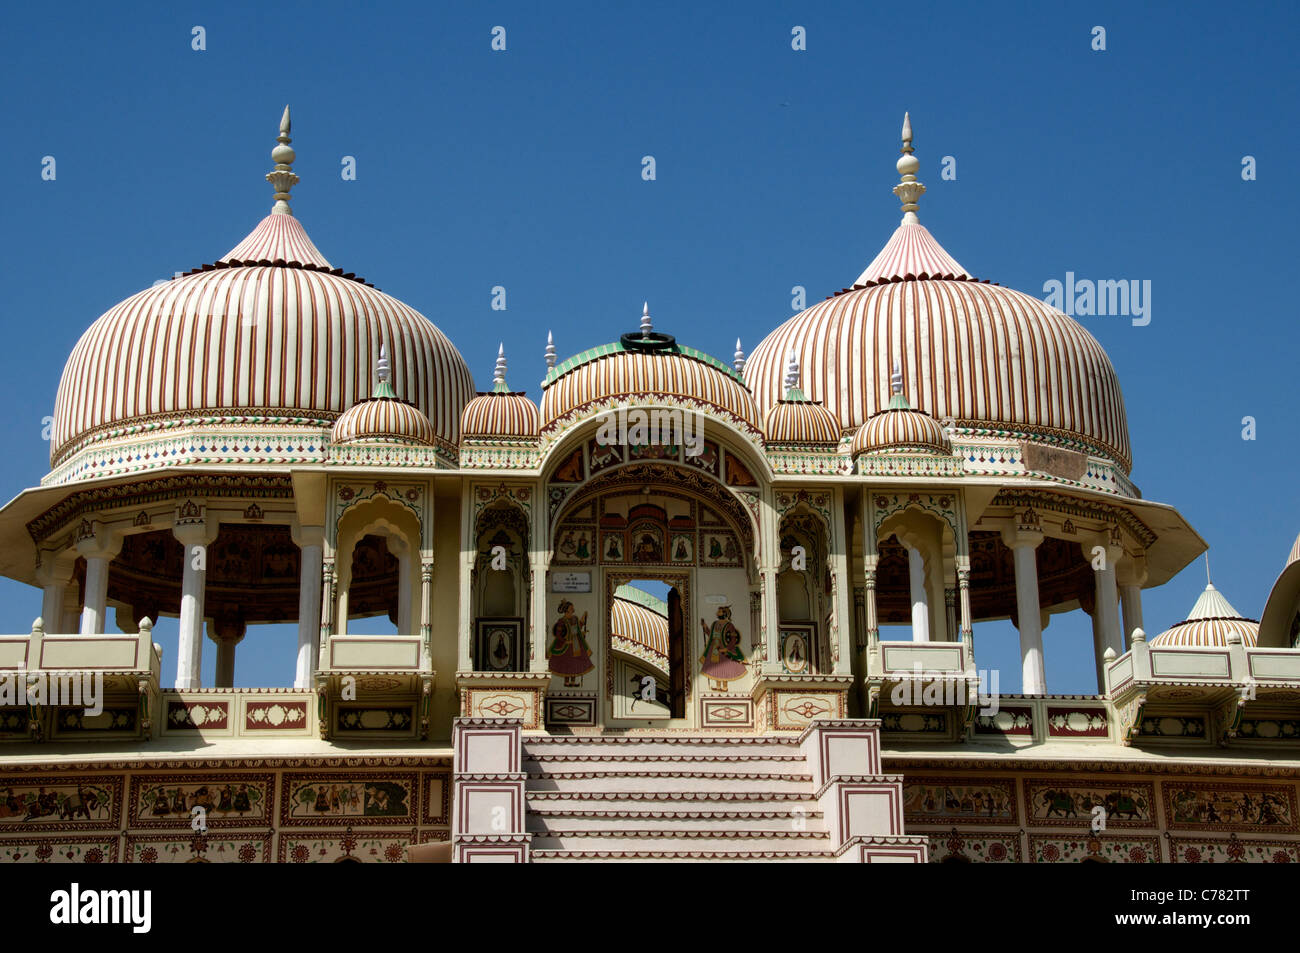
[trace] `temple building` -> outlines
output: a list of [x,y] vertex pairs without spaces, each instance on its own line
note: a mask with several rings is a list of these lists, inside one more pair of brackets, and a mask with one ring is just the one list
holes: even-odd
[[[32,631],[0,637],[0,859],[18,862],[763,860],[847,862],[1300,861],[1300,538],[1257,621],[1244,617],[1211,585],[1176,625],[1144,619],[1142,595],[1196,562],[1208,546],[1173,506],[1140,495],[1120,383],[1102,347],[1079,323],[1038,299],[967,272],[918,219],[923,186],[907,118],[897,168],[902,221],[854,282],[777,326],[751,351],[721,361],[658,327],[648,305],[607,343],[564,358],[548,340],[539,403],[510,386],[515,347],[498,349],[492,389],[481,393],[446,329],[322,255],[289,205],[296,176],[287,108],[271,158],[272,211],[226,254],[114,305],[87,328],[65,365],[55,404],[49,475],[0,509],[0,573],[43,592]],[[1090,618],[1096,693],[1054,695],[1045,675],[1043,629],[1064,612]],[[280,648],[293,686],[235,687],[235,662],[250,625],[296,626]],[[1010,619],[1020,634],[1021,693],[997,694],[982,677],[975,623]],[[160,616],[178,619],[179,649],[167,658],[151,632]],[[215,652],[215,684],[203,685],[203,652]]]

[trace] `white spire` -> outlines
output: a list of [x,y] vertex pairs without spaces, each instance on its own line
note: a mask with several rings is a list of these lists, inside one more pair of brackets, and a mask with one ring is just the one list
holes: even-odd
[[799,363],[794,349],[792,348],[789,353],[785,379],[786,390],[799,387],[800,369]]
[[738,375],[743,373],[746,362],[746,356],[741,345],[741,340],[737,337],[733,359],[733,368]]
[[557,361],[557,352],[553,342],[552,332],[548,330],[547,343],[544,354],[546,363],[548,370],[555,368]]
[[890,380],[891,382],[891,395],[896,396],[903,394],[903,377],[900,360],[896,358],[894,362],[893,369]]
[[902,155],[895,165],[901,177],[900,183],[893,188],[893,193],[902,201],[903,224],[918,224],[919,220],[916,214],[918,207],[917,202],[926,190],[924,185],[917,181],[916,176],[920,163],[914,156],[913,137],[909,114],[905,112],[902,133]]
[[292,164],[295,159],[295,152],[290,146],[290,108],[286,105],[280,124],[280,133],[277,139],[278,145],[272,149],[271,157],[275,165],[274,170],[266,175],[266,180],[275,188],[273,213],[292,215],[288,202],[290,195],[290,189],[301,180],[292,170]]
[[390,373],[390,367],[385,344],[381,343],[379,355],[376,366],[377,379],[381,382],[388,382]]
[[500,342],[495,366],[493,379],[494,385],[497,389],[504,389],[506,381],[505,374],[506,376],[507,363],[504,353],[504,347],[503,342]]
[[1208,551],[1205,554],[1205,561],[1207,577],[1207,585],[1212,588],[1212,581],[1211,577],[1209,556]]
[[648,337],[654,329],[648,307],[648,301],[643,304],[643,310],[640,324],[640,328],[643,337]]

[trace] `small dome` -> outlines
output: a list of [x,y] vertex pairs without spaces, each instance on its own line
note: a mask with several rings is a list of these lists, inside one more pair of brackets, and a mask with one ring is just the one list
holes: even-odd
[[1298,535],[1295,542],[1292,547],[1285,563],[1284,569],[1292,564],[1300,561],[1300,535]]
[[772,406],[766,413],[764,430],[768,444],[838,444],[842,429],[831,413],[820,402],[808,400],[799,386],[799,367],[796,355],[792,353],[787,364],[785,383],[785,397]]
[[521,392],[510,392],[505,379],[506,365],[503,343],[499,348],[494,375],[493,391],[479,392],[465,407],[461,417],[461,429],[462,441],[466,438],[536,438],[539,434],[539,412],[537,406]]
[[433,446],[438,438],[430,419],[413,404],[398,397],[388,381],[388,365],[386,352],[382,348],[378,366],[378,382],[373,396],[358,402],[337,418],[330,434],[334,444],[380,443],[410,444]]
[[887,408],[871,416],[855,433],[851,446],[852,456],[865,453],[908,452],[932,453],[947,456],[952,455],[952,446],[942,426],[929,414],[912,408],[902,393],[902,376],[900,366],[896,363],[891,382],[893,395]]
[[1194,647],[1227,647],[1230,634],[1239,635],[1243,644],[1249,648],[1258,644],[1259,622],[1243,618],[1210,583],[1197,600],[1188,618],[1149,640],[1152,646],[1167,647],[1175,646]]
[[481,392],[466,405],[461,421],[462,441],[466,438],[499,437],[536,438],[539,433],[539,414],[537,405],[525,396],[524,392],[498,392]]
[[764,427],[767,443],[775,444],[838,443],[841,429],[831,414],[818,402],[806,400],[787,400],[778,401],[767,413]]

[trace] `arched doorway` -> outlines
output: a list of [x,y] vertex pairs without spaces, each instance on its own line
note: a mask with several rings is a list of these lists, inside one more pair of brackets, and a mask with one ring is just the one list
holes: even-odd
[[556,711],[591,711],[589,724],[626,728],[696,728],[709,724],[712,707],[736,713],[752,725],[751,692],[756,674],[755,651],[761,638],[754,559],[754,520],[731,487],[690,465],[656,460],[614,467],[574,490],[559,511],[551,528],[552,550],[547,582],[548,666],[553,678],[548,695],[552,728]]

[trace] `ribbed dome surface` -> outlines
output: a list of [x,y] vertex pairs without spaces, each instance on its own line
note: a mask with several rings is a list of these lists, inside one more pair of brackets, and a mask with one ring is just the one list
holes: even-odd
[[653,653],[666,659],[668,655],[668,635],[667,608],[665,603],[648,594],[629,586],[620,586],[616,589],[611,611],[611,632],[645,647]]
[[[431,421],[439,443],[455,447],[461,410],[473,394],[472,377],[463,359],[445,335],[415,309],[361,282],[320,270],[269,264],[219,267],[184,276],[140,292],[103,314],[82,336],[65,366],[55,405],[50,461],[56,466],[82,447],[118,434],[168,425],[202,426],[215,421],[225,427],[252,418],[283,417],[323,427],[369,392],[370,372],[382,342],[396,357],[395,371],[412,403]],[[291,255],[321,269],[329,266],[297,222],[285,214],[272,214],[226,257],[232,259]]]
[[767,442],[774,444],[797,444],[838,443],[841,433],[841,428],[828,411],[817,402],[803,400],[783,400],[778,402],[767,412],[764,429]]
[[617,343],[587,351],[568,360],[551,371],[545,384],[540,409],[544,428],[565,415],[610,398],[624,399],[665,397],[717,410],[760,431],[760,417],[752,396],[733,371],[714,358],[689,348],[678,345],[673,351],[654,353],[630,351]]
[[851,446],[851,454],[896,451],[917,451],[951,455],[952,446],[939,422],[929,415],[910,408],[890,408],[872,416],[855,434]]
[[1212,585],[1208,585],[1195,604],[1187,620],[1179,623],[1151,639],[1151,646],[1222,647],[1228,646],[1228,637],[1233,634],[1239,635],[1246,646],[1254,646],[1258,644],[1259,622],[1242,617]]
[[1285,566],[1289,566],[1293,563],[1300,561],[1300,535],[1298,535],[1296,540],[1291,549],[1288,555]]
[[901,360],[913,405],[940,420],[952,416],[958,425],[1074,439],[1129,469],[1131,461],[1125,411],[1117,375],[1098,342],[1077,322],[1025,293],[969,280],[951,279],[905,280],[919,268],[965,275],[927,233],[913,234],[863,275],[879,283],[845,292],[813,306],[782,324],[754,350],[744,373],[760,408],[771,408],[782,395],[783,364],[793,349],[802,370],[802,386],[808,397],[821,402],[846,428],[859,428],[889,401],[887,382],[894,360]]
[[382,442],[387,443],[415,444],[432,446],[438,438],[428,417],[408,402],[393,398],[368,398],[350,408],[336,420],[331,433],[331,440],[337,444]]
[[521,392],[481,392],[466,405],[461,418],[461,439],[468,437],[512,437],[523,438],[536,437],[539,432],[539,413],[537,405]]

